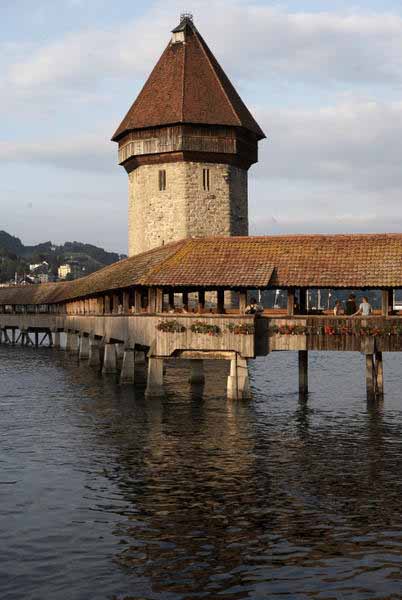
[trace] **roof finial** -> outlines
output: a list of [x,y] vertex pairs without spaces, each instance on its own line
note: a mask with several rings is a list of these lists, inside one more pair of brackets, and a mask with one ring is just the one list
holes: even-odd
[[193,17],[193,14],[188,12],[183,12],[185,13],[181,13],[180,18],[180,22],[182,22],[185,20],[190,20],[192,23],[194,19]]

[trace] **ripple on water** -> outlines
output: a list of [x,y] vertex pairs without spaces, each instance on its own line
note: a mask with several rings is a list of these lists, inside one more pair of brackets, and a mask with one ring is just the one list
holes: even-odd
[[397,355],[386,355],[386,399],[384,405],[366,405],[364,385],[364,366],[360,355],[312,354],[310,362],[311,395],[308,402],[298,402],[295,355],[277,352],[250,365],[254,398],[250,403],[229,403],[224,398],[227,366],[209,362],[204,393],[188,385],[187,365],[173,364],[167,369],[167,400],[146,401],[142,390],[116,386],[112,378],[103,379],[62,352],[0,347],[0,538],[0,588],[2,600],[85,600],[162,599],[166,600],[270,598],[287,599],[402,599],[401,562],[402,544],[402,413]]

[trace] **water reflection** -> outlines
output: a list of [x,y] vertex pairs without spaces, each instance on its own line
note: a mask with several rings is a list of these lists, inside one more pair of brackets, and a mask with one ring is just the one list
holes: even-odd
[[[14,540],[0,556],[5,576],[0,578],[3,599],[48,598],[64,600],[67,596],[78,600],[123,598],[181,600],[197,598],[215,599],[271,598],[368,599],[401,598],[402,490],[402,417],[399,388],[395,381],[389,384],[384,402],[366,403],[364,383],[355,377],[362,365],[357,358],[318,356],[311,361],[312,391],[308,401],[298,399],[292,380],[292,356],[277,356],[251,368],[255,397],[254,402],[227,402],[223,397],[225,374],[218,363],[208,364],[205,389],[187,384],[188,370],[176,363],[167,370],[168,398],[146,402],[142,390],[116,386],[114,378],[102,378],[63,353],[34,352],[0,348],[2,473],[0,487],[2,512],[9,517],[0,521],[0,536]],[[17,577],[16,557],[23,561],[26,578]],[[388,357],[389,369],[398,362]]]
[[212,412],[210,406],[196,398],[187,403],[177,405],[171,398],[166,402],[155,401],[147,405],[148,437],[139,443],[133,455],[120,457],[125,470],[118,479],[125,497],[135,505],[135,515],[130,515],[128,521],[120,524],[114,533],[126,543],[115,558],[119,565],[135,570],[137,576],[152,579],[153,592],[173,591],[181,597],[195,597],[199,594],[220,592],[222,598],[247,598],[247,587],[235,588],[241,584],[244,557],[258,542],[258,538],[266,530],[258,506],[268,492],[269,482],[261,475],[256,477],[249,405],[236,406],[219,401]]

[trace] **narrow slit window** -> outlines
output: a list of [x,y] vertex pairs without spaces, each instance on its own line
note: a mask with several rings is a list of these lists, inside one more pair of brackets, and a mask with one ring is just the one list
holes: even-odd
[[208,169],[203,169],[203,188],[205,191],[209,191],[210,189],[210,170]]
[[161,191],[165,191],[166,189],[166,170],[159,170],[159,190]]

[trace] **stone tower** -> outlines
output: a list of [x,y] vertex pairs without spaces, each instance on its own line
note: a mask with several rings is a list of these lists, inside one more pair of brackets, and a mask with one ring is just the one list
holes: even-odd
[[173,30],[171,39],[142,90],[112,138],[119,146],[119,162],[127,171],[129,178],[129,256],[134,255],[169,242],[187,237],[248,235],[248,205],[247,188],[248,170],[258,159],[258,143],[265,135],[246,107],[196,28],[190,15],[184,15],[178,27]]

